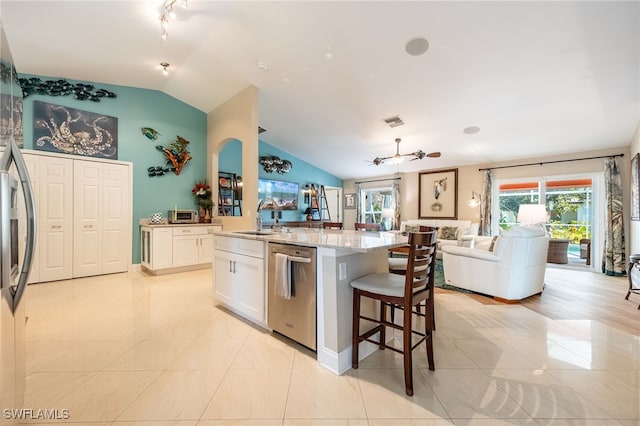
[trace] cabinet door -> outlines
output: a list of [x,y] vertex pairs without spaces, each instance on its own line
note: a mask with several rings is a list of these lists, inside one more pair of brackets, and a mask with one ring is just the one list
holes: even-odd
[[101,274],[103,254],[102,245],[103,232],[102,225],[102,213],[104,209],[103,198],[103,171],[102,164],[97,162],[75,160],[74,165],[74,249],[73,277],[82,277]]
[[173,266],[173,233],[171,228],[157,228],[152,230],[151,253],[151,269],[156,270],[158,269],[169,268]]
[[213,270],[213,288],[214,298],[227,305],[233,308],[235,299],[234,292],[235,288],[234,283],[235,277],[233,273],[233,261],[234,255],[228,252],[217,250],[214,251]]
[[236,255],[234,268],[237,300],[237,309],[246,315],[260,322],[265,322],[265,311],[264,307],[265,299],[264,270],[264,260],[248,256]]
[[39,261],[39,281],[49,281],[67,279],[72,278],[73,251],[73,160],[67,159],[42,156],[40,160],[39,191],[38,216],[38,237],[37,246]]
[[199,236],[195,235],[173,235],[173,266],[176,267],[192,265],[198,263],[198,248]]
[[199,238],[198,251],[199,249],[199,258],[198,256],[199,263],[211,263],[213,259],[213,235],[201,235],[197,238]]

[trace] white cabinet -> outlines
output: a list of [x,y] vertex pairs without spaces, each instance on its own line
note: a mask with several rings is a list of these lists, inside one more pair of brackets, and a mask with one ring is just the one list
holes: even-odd
[[146,227],[141,227],[141,265],[150,270],[159,270],[173,267],[173,230],[169,227],[160,227],[156,228]]
[[246,318],[261,325],[266,327],[265,291],[264,242],[255,240],[214,236],[213,285],[214,297],[220,302]]
[[131,222],[132,218],[131,193],[131,163],[84,160],[69,156],[25,152],[24,157],[31,177],[37,213],[37,239],[33,265],[29,282],[42,282],[67,279],[84,276],[127,271],[131,261]]
[[178,270],[195,269],[210,267],[213,257],[213,236],[210,231],[222,229],[219,225],[194,226],[174,225],[142,225],[141,230],[141,265],[152,273],[163,273],[174,272]]
[[212,261],[212,246],[213,236],[207,233],[210,228],[196,227],[176,227],[173,231],[173,266],[177,267],[196,264],[209,263]]

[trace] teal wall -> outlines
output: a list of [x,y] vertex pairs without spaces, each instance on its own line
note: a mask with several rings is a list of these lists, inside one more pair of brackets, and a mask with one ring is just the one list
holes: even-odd
[[[161,212],[165,218],[167,211],[175,207],[194,210],[197,206],[191,193],[191,189],[196,181],[205,180],[207,171],[206,144],[207,117],[205,113],[159,91],[97,83],[85,82],[116,93],[117,97],[113,99],[104,98],[99,102],[74,100],[73,95],[56,97],[35,95],[25,98],[23,103],[25,148],[33,149],[33,101],[40,101],[107,115],[118,118],[118,160],[133,162],[133,217],[132,264],[140,263],[139,236],[139,219],[148,217],[152,212]],[[154,147],[158,145],[166,146],[176,139],[176,134],[191,142],[188,146],[192,158],[177,177],[173,172],[159,177],[148,177],[147,167],[165,165],[166,157]],[[161,134],[156,141],[151,141],[141,133],[141,127],[151,127]],[[35,77],[21,74],[20,77]],[[41,77],[44,81],[48,77]]]
[[[258,165],[259,169],[259,178],[296,182],[299,184],[299,188],[298,211],[282,211],[282,221],[298,221],[305,220],[303,213],[308,206],[304,203],[304,199],[303,190],[306,184],[312,184],[336,187],[343,187],[343,181],[340,179],[310,164],[275,147],[264,141],[259,140],[259,156],[277,156],[284,160],[288,160],[293,164],[291,169],[287,174],[271,173],[265,172],[261,165]],[[272,222],[271,211],[263,211],[261,214],[265,222]]]
[[241,176],[242,174],[242,142],[237,139],[230,139],[225,145],[219,155],[218,159],[219,171],[223,172],[234,173]]

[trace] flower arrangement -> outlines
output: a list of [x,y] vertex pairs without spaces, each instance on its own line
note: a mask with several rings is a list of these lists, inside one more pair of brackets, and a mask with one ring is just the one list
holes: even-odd
[[205,181],[201,181],[196,183],[192,189],[192,193],[195,198],[197,205],[201,208],[207,210],[211,209],[213,205],[213,202],[211,198],[211,194],[212,194],[210,186]]

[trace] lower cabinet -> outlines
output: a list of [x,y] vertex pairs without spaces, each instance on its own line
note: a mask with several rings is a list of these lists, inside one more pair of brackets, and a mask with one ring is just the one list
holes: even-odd
[[266,326],[265,291],[264,242],[253,240],[216,236],[214,240],[213,269],[213,292],[216,299],[232,310],[246,318],[262,326]]
[[185,228],[174,228],[173,233],[173,266],[178,267],[196,264],[212,263],[213,239],[213,235],[208,234],[208,228],[183,227]]
[[189,268],[193,269],[206,267],[210,267],[213,257],[213,235],[209,234],[209,230],[221,230],[220,226],[194,226],[158,225],[156,226],[141,226],[141,265],[146,269],[154,273],[163,272],[171,272],[171,268]]

